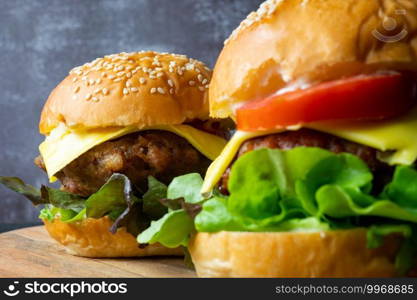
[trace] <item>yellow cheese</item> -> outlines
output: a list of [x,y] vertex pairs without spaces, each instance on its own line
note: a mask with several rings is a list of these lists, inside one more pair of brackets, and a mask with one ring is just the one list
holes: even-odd
[[83,131],[71,130],[62,124],[55,129],[51,133],[39,147],[49,177],[52,182],[55,178],[53,176],[71,162],[84,153],[96,146],[109,140],[117,138],[137,131],[152,130],[165,130],[176,134],[186,139],[192,145],[204,155],[213,161],[218,156],[226,144],[225,140],[217,136],[199,130],[187,125],[165,125],[139,129],[136,127],[114,128],[96,129]]
[[389,151],[380,155],[379,159],[391,165],[412,165],[417,158],[417,111],[415,108],[412,112],[400,118],[381,122],[354,123],[345,121],[333,122],[329,122],[318,124],[309,125],[310,128],[325,132],[339,137],[383,151]]
[[[309,125],[305,127],[328,133],[360,144],[372,147],[381,151],[389,151],[382,154],[380,159],[391,165],[411,165],[417,158],[417,109],[415,109],[408,114],[400,118],[386,121],[353,123],[345,121],[343,122],[326,122]],[[280,130],[268,131],[249,132],[237,131],[235,134],[215,161],[210,166],[206,174],[204,183],[201,192],[205,194],[209,193],[219,180],[234,158],[240,147],[244,142],[252,138],[267,135],[273,133],[281,132],[288,129],[278,129]]]

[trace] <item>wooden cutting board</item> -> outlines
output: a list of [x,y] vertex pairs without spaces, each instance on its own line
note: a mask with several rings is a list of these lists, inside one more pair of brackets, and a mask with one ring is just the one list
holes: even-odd
[[184,265],[182,258],[151,258],[117,259],[95,259],[78,257],[67,254],[56,242],[49,237],[43,226],[36,226],[4,233],[0,235],[0,277],[99,277],[103,278],[122,277],[196,277],[195,272]]

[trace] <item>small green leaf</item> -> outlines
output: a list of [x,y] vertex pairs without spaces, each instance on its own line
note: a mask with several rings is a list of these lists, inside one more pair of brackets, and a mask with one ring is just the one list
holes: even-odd
[[150,227],[141,233],[139,235],[137,239],[139,243],[144,244],[160,243],[166,247],[173,248],[180,246],[187,246],[191,234],[194,229],[194,224],[192,219],[183,209],[169,212],[160,219],[156,221],[152,221]]
[[184,198],[185,202],[196,204],[202,202],[204,199],[200,192],[203,183],[203,179],[202,179],[200,174],[196,173],[188,174],[174,178],[172,182],[168,185],[167,198],[170,199]]

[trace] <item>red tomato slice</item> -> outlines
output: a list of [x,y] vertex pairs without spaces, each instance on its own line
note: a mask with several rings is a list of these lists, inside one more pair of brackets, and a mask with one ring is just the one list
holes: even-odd
[[264,130],[319,121],[345,119],[368,120],[375,120],[395,117],[407,112],[417,101],[417,88],[416,81],[409,76],[402,74],[385,74],[383,75],[359,76],[320,84],[305,90],[301,90],[278,95],[273,95],[265,99],[248,103],[237,110],[237,126],[239,130],[249,131]]

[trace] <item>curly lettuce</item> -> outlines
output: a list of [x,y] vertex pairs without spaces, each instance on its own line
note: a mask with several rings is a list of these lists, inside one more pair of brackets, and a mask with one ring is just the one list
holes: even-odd
[[[397,167],[391,180],[380,194],[373,194],[373,174],[362,160],[356,156],[347,153],[337,154],[318,148],[300,147],[285,151],[274,149],[260,149],[245,154],[235,161],[231,169],[228,185],[230,195],[226,196],[214,191],[210,197],[202,199],[199,192],[202,184],[202,179],[197,179],[198,174],[193,175],[193,180],[183,176],[175,179],[167,188],[177,192],[167,196],[169,202],[182,196],[185,203],[201,205],[201,211],[193,218],[181,208],[172,209],[160,220],[152,222],[150,227],[138,236],[139,243],[150,243],[159,242],[169,247],[185,245],[193,232],[243,231],[258,232],[291,232],[298,231],[309,232],[363,227],[368,228],[368,247],[378,247],[382,242],[384,236],[394,233],[404,236],[405,243],[399,252],[396,263],[399,270],[403,272],[414,263],[417,251],[417,170],[412,167],[402,166]],[[178,236],[177,228],[181,229],[182,237]],[[168,241],[167,236],[177,236]]]
[[151,221],[160,218],[167,212],[167,208],[158,201],[166,195],[167,187],[152,177],[148,177],[148,190],[140,199],[134,192],[129,179],[124,175],[116,173],[112,175],[102,187],[97,192],[86,198],[66,192],[61,190],[43,186],[39,189],[25,183],[21,179],[14,177],[0,177],[0,182],[9,188],[23,195],[27,198],[35,205],[46,205],[41,211],[39,217],[42,219],[52,221],[56,218],[68,223],[80,221],[86,218],[100,218],[106,216],[113,220],[113,225],[109,230],[114,233],[118,227],[122,226],[126,227],[128,232],[135,236],[141,231],[148,227]]

